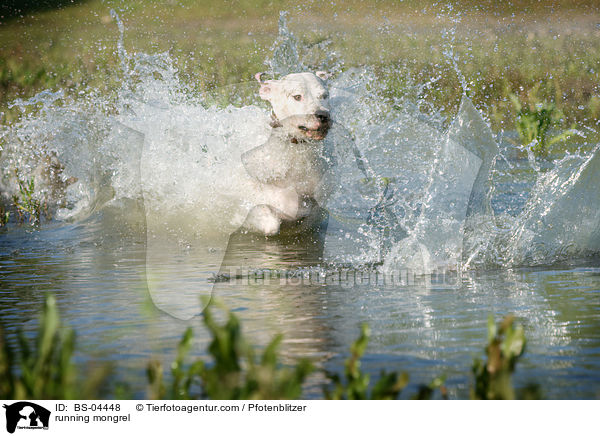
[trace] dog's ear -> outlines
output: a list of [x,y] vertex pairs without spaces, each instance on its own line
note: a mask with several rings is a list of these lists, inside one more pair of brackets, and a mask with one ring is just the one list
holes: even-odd
[[270,99],[270,95],[272,88],[272,81],[266,81],[262,80],[262,76],[266,73],[262,72],[260,72],[255,74],[255,79],[259,82],[261,86],[259,92],[259,96],[264,100],[268,100]]
[[262,79],[263,75],[267,74],[264,72],[259,72],[255,74],[254,77],[260,84],[264,83],[264,81]]
[[314,74],[316,74],[316,76],[323,80],[328,80],[331,76],[332,78],[332,73],[324,71],[318,71]]
[[271,81],[266,81],[261,83],[261,86],[259,90],[259,95],[263,100],[267,100],[269,101],[271,97],[272,85]]

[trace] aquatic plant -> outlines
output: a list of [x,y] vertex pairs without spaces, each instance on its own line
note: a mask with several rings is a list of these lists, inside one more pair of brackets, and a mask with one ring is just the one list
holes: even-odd
[[434,394],[436,390],[439,390],[442,399],[448,399],[448,393],[446,388],[444,384],[445,382],[445,376],[438,376],[432,380],[429,384],[425,385],[424,384],[420,385],[417,393],[411,398],[418,400],[428,400],[432,399]]
[[42,202],[35,197],[35,183],[33,178],[26,181],[21,179],[17,171],[15,171],[16,178],[19,186],[19,195],[13,195],[13,204],[18,216],[19,223],[26,221],[32,224],[39,224],[42,212]]
[[[296,399],[301,397],[303,384],[315,368],[309,360],[301,359],[290,365],[283,365],[278,349],[283,336],[277,334],[260,355],[256,355],[256,348],[244,338],[239,320],[234,314],[222,308],[226,319],[223,323],[217,322],[213,314],[214,301],[204,310],[204,323],[212,338],[207,350],[212,360],[208,363],[201,359],[186,363],[193,341],[193,331],[188,327],[178,344],[176,358],[170,365],[171,379],[166,383],[162,364],[152,360],[147,367],[148,386],[147,394],[150,399]],[[84,383],[78,376],[78,371],[73,362],[75,335],[72,330],[61,328],[60,318],[54,297],[50,296],[45,301],[36,338],[31,342],[23,332],[19,332],[17,345],[11,347],[0,325],[0,399],[96,399],[105,396],[122,399],[132,398],[127,384],[115,383],[111,391],[103,387],[111,369],[105,365],[87,372]],[[488,324],[488,345],[486,349],[487,361],[476,359],[473,368],[475,383],[471,393],[471,399],[537,399],[541,397],[539,386],[531,384],[515,393],[511,378],[518,359],[524,352],[525,342],[523,327],[514,325],[514,317],[508,316],[496,326],[491,315]],[[369,327],[363,323],[358,339],[350,346],[350,355],[345,361],[343,374],[323,371],[327,381],[322,386],[323,397],[329,399],[398,399],[410,379],[407,373],[381,371],[376,383],[371,383],[371,376],[361,370],[361,360],[366,350],[370,334]],[[448,397],[443,377],[437,377],[429,383],[418,386],[412,399],[432,399],[437,391],[444,400]]]
[[515,94],[510,94],[509,97],[514,107],[517,112],[515,120],[515,127],[523,145],[529,146],[536,155],[545,155],[548,151],[548,147],[558,142],[566,140],[576,132],[573,128],[563,131],[557,135],[551,136],[552,128],[557,126],[561,118],[561,114],[554,103],[546,102],[539,102],[535,96],[535,90],[532,95],[533,103],[521,103]]
[[344,365],[344,379],[337,374],[327,372],[326,375],[333,385],[333,389],[324,386],[324,398],[337,400],[344,399],[360,400],[361,399],[396,399],[408,383],[409,377],[407,373],[399,374],[395,372],[390,373],[382,371],[379,379],[375,384],[372,389],[369,389],[370,381],[370,375],[362,372],[360,360],[364,353],[367,345],[370,334],[370,329],[366,324],[362,324],[359,338],[351,345],[350,354]]
[[[233,313],[227,312],[227,321],[222,324],[216,323],[210,306],[204,311],[204,322],[212,337],[208,350],[213,361],[209,364],[200,359],[186,365],[185,360],[190,350],[193,337],[191,327],[186,330],[178,346],[177,355],[171,366],[172,379],[169,385],[165,384],[162,365],[156,361],[151,362],[147,369],[149,385],[149,397],[153,399],[195,399],[199,398],[222,399],[295,399],[301,397],[304,380],[315,370],[309,360],[302,359],[290,366],[281,365],[278,348],[283,336],[277,335],[265,349],[260,359],[256,359],[254,347],[243,337],[239,321]],[[408,374],[382,371],[376,383],[370,385],[370,375],[362,372],[360,360],[364,354],[370,334],[369,327],[363,323],[359,337],[351,346],[343,377],[335,373],[324,371],[330,383],[322,386],[324,397],[328,399],[397,399],[408,382]],[[445,399],[444,377],[438,377],[429,384],[420,386],[414,399],[430,399],[438,388],[441,393]]]
[[5,206],[0,205],[0,227],[3,227],[7,225],[10,219],[10,211],[6,211],[4,207]]
[[[371,388],[370,383],[370,375],[362,372],[360,360],[366,349],[370,335],[370,330],[367,324],[362,324],[359,338],[350,346],[350,355],[345,362],[343,379],[339,374],[329,372],[325,373],[332,386],[323,385],[324,398],[335,400],[361,400],[365,399],[380,400],[393,400],[399,397],[409,381],[409,375],[405,372],[400,373],[382,370],[378,379]],[[444,385],[445,377],[437,377],[426,385],[420,385],[417,392],[411,399],[426,400],[432,399],[435,392],[439,390],[442,398],[447,399],[447,392]]]
[[159,399],[190,399],[199,398],[222,399],[292,399],[299,398],[302,392],[302,386],[306,378],[313,370],[313,365],[306,359],[301,359],[292,368],[281,365],[278,349],[282,339],[282,335],[277,335],[266,347],[258,360],[255,355],[254,347],[243,338],[239,320],[233,313],[226,311],[227,321],[220,325],[213,316],[212,307],[215,303],[211,303],[203,312],[203,320],[212,337],[208,351],[213,360],[209,365],[200,359],[186,366],[184,360],[190,349],[193,336],[192,330],[188,328],[180,341],[176,359],[171,365],[172,380],[169,389],[164,384],[160,362],[154,362],[149,365],[147,373],[150,385],[149,397]]
[[45,300],[37,335],[32,344],[22,331],[18,332],[17,352],[9,343],[0,325],[0,398],[7,399],[67,399],[98,398],[100,394],[100,387],[108,375],[108,367],[104,366],[87,374],[84,382],[78,379],[77,370],[72,360],[75,346],[75,333],[69,329],[61,329],[60,317],[54,297],[50,296]]
[[493,316],[489,316],[488,323],[488,345],[486,349],[487,359],[484,363],[481,359],[475,359],[473,367],[473,373],[475,377],[475,386],[471,393],[472,399],[515,399],[515,393],[510,376],[514,371],[518,359],[523,353],[525,349],[525,339],[523,327],[515,324],[515,316],[507,316],[496,326]]

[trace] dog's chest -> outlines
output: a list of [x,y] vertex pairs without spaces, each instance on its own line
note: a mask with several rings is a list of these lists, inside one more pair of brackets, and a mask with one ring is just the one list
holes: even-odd
[[266,143],[244,154],[242,158],[245,168],[251,176],[262,183],[269,184],[284,188],[294,188],[298,194],[312,196],[318,188],[327,169],[327,163],[318,144],[301,142],[295,143],[277,138],[273,138]]
[[287,170],[284,177],[278,183],[282,186],[294,187],[299,194],[308,195],[312,195],[317,189],[320,184],[324,174],[327,169],[326,163],[318,147],[312,145],[296,145],[292,147],[289,156],[291,160],[286,166]]

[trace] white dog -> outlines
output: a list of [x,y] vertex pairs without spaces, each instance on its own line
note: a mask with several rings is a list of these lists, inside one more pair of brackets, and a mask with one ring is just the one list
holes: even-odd
[[251,210],[244,224],[245,228],[268,236],[287,232],[296,233],[311,230],[324,221],[326,214],[322,208],[328,192],[328,188],[325,176],[332,163],[326,154],[323,142],[331,126],[328,91],[326,85],[327,74],[323,72],[290,74],[279,80],[262,81],[262,72],[255,76],[261,85],[259,93],[260,97],[272,105],[272,134],[266,143],[243,154],[242,161],[247,172],[260,186],[263,192],[267,192],[268,204],[258,205]]

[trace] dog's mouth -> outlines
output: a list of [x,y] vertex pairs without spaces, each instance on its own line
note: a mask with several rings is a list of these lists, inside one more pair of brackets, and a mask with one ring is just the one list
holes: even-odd
[[316,140],[321,140],[325,138],[329,130],[329,124],[324,124],[315,129],[311,129],[303,125],[298,126],[298,129],[303,132],[304,135],[311,139]]

